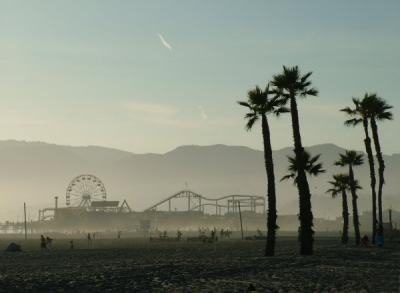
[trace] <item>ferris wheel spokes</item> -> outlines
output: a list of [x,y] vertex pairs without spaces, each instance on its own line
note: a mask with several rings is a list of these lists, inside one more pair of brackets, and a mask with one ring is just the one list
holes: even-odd
[[74,178],[69,185],[67,189],[66,196],[66,205],[69,206],[86,207],[90,206],[92,201],[106,200],[106,190],[103,184],[100,179],[93,175],[81,175]]

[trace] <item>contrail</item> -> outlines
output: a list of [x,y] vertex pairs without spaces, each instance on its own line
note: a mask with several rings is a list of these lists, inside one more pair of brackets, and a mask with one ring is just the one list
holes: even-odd
[[172,51],[172,47],[159,32],[158,35],[158,36],[161,41],[161,42],[165,48],[166,48],[170,51]]
[[200,104],[198,107],[198,109],[200,113],[200,116],[203,117],[201,118],[205,120],[208,119],[208,116],[204,109]]

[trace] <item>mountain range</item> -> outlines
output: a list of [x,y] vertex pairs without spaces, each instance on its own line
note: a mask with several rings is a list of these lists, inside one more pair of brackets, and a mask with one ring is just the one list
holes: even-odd
[[[266,178],[262,151],[242,146],[212,145],[208,146],[186,145],[163,154],[136,154],[119,150],[96,146],[79,147],[50,144],[40,142],[10,141],[0,141],[0,194],[2,198],[0,208],[0,220],[23,220],[23,202],[27,203],[29,219],[37,219],[37,209],[54,206],[54,196],[59,196],[59,206],[65,205],[65,192],[70,181],[76,176],[82,174],[94,174],[102,180],[107,190],[107,200],[127,200],[133,210],[141,211],[158,201],[186,187],[208,197],[218,197],[230,194],[249,194],[266,195]],[[347,171],[333,166],[333,162],[344,149],[333,144],[312,145],[307,148],[313,155],[321,154],[321,159],[327,172],[316,178],[310,178],[312,196],[313,212],[316,217],[332,218],[340,216],[341,203],[340,199],[333,199],[325,192],[328,188],[327,182],[334,173]],[[296,189],[292,182],[279,182],[280,178],[287,173],[287,156],[293,153],[291,147],[273,151],[277,182],[278,210],[279,214],[296,214],[298,210],[298,199]],[[400,170],[400,153],[384,156],[387,165],[384,204],[385,208],[400,208],[400,183],[396,176]],[[359,194],[360,211],[367,211],[371,207],[369,184],[369,173],[367,164],[356,169],[356,175],[364,189]]]

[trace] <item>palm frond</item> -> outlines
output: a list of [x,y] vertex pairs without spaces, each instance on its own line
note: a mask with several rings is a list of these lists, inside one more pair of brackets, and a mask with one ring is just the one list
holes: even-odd
[[250,104],[247,102],[241,101],[237,101],[238,104],[242,106],[246,107],[250,109],[252,108]]
[[344,123],[345,126],[349,127],[353,126],[353,127],[358,125],[364,120],[360,118],[354,118],[352,119],[346,120]]
[[248,132],[249,131],[253,128],[254,124],[258,121],[259,117],[259,116],[256,111],[252,111],[254,112],[250,112],[245,115],[245,118],[247,121],[245,128]]

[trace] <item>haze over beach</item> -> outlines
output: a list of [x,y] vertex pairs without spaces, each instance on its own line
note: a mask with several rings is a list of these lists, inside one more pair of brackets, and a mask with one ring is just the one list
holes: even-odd
[[399,292],[400,260],[400,125],[399,84],[400,76],[400,4],[398,0],[375,1],[371,0],[304,1],[284,0],[123,0],[117,1],[95,0],[0,0],[0,292],[390,292]]
[[[109,200],[127,200],[134,211],[141,211],[182,189],[189,188],[205,196],[214,197],[232,194],[248,194],[265,195],[265,172],[259,163],[263,156],[261,151],[242,146],[213,145],[209,146],[196,146],[192,145],[182,146],[163,154],[136,154],[98,146],[76,147],[57,145],[38,142],[0,141],[0,164],[2,168],[0,184],[0,191],[5,204],[0,207],[1,220],[23,220],[21,202],[26,201],[28,205],[28,218],[37,219],[37,209],[54,206],[54,196],[59,196],[60,206],[65,206],[65,195],[67,187],[74,176],[81,174],[95,174],[100,177],[106,186]],[[340,205],[325,192],[329,187],[327,182],[333,174],[339,172],[339,168],[331,166],[337,157],[344,149],[333,144],[323,144],[309,147],[312,153],[320,154],[325,166],[330,166],[327,173],[322,176],[311,179],[313,189],[315,216],[328,219],[334,219],[340,215]],[[400,171],[400,153],[386,157],[388,171],[387,182],[385,187],[386,197],[385,209],[389,208],[400,209],[400,200],[397,194],[400,186],[396,176]],[[280,214],[296,214],[298,202],[296,190],[291,181],[277,183],[280,195],[278,199]],[[360,211],[370,211],[370,195],[367,189],[369,177],[367,166],[363,166],[359,171],[359,180],[366,188],[360,194]],[[286,174],[287,156],[292,154],[291,148],[283,148],[274,152],[278,180]]]

